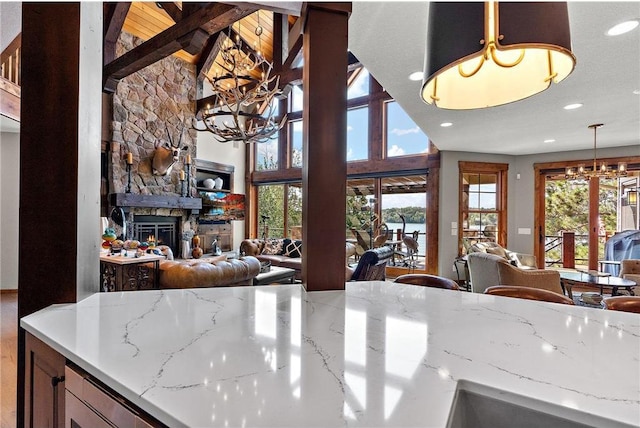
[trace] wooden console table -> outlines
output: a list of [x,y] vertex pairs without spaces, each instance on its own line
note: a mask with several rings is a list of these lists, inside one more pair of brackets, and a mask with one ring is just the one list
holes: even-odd
[[125,291],[149,289],[155,289],[159,288],[159,261],[165,259],[164,255],[146,254],[140,257],[116,255],[100,255],[100,275],[101,291],[105,292],[118,291]]

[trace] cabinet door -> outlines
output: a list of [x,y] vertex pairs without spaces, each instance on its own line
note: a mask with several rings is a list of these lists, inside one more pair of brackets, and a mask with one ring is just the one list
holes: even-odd
[[71,393],[67,390],[66,395],[66,415],[65,428],[113,428],[113,425],[108,423],[88,407]]
[[26,369],[25,388],[25,421],[27,427],[40,428],[64,427],[64,410],[65,406],[64,385],[64,378],[65,358],[38,339],[28,333],[25,333],[25,365]]

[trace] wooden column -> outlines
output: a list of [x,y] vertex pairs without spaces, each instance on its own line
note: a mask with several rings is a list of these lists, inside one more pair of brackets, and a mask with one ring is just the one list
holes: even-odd
[[567,268],[575,268],[575,232],[562,231],[562,267]]
[[348,18],[351,8],[351,3],[306,3],[302,12],[303,26],[304,65],[303,80],[304,89],[303,128],[303,166],[302,173],[303,195],[303,233],[304,239],[302,277],[307,291],[345,289],[346,149],[346,101],[347,95],[346,80],[347,64]]
[[[26,316],[52,304],[75,302],[99,290],[99,267],[98,260],[100,240],[99,226],[102,39],[102,3],[36,3],[24,2],[22,6],[22,81],[21,104],[20,159],[19,253],[19,283],[18,318]],[[25,330],[18,328],[18,409],[17,426],[24,426],[25,388]]]

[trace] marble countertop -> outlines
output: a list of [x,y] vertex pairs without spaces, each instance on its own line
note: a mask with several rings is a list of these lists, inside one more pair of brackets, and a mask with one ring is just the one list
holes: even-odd
[[352,282],[345,291],[306,292],[300,285],[145,291],[95,294],[77,304],[55,305],[21,319],[21,326],[168,426],[323,426],[412,426],[445,427],[458,380],[468,380],[639,427],[640,423],[640,315],[383,282]]

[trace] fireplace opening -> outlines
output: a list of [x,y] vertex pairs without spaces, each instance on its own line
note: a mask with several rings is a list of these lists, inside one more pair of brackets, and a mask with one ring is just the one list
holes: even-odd
[[154,240],[157,245],[166,245],[170,247],[173,252],[174,256],[178,256],[178,238],[177,240],[179,217],[156,216],[142,215],[135,215],[134,220],[133,235],[135,239],[141,242]]

